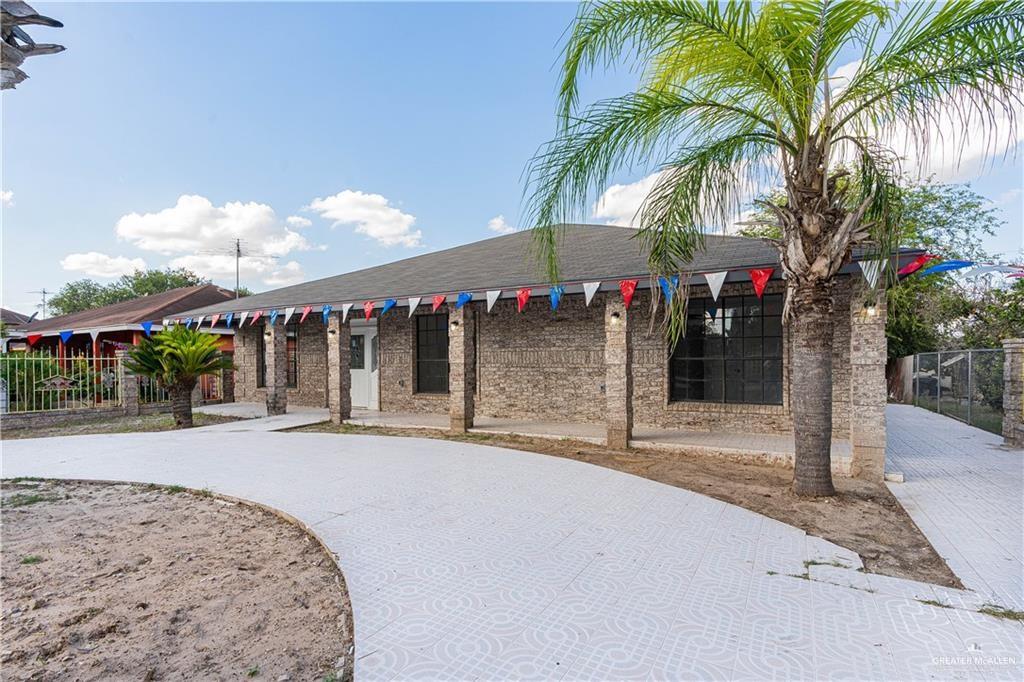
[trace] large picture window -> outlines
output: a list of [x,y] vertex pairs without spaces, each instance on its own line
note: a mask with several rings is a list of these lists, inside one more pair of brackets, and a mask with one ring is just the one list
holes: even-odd
[[448,381],[449,368],[448,343],[448,315],[436,314],[434,315],[421,315],[416,317],[416,391],[423,393],[447,393],[449,388]]
[[256,335],[256,384],[257,388],[263,388],[266,384],[266,350],[264,337],[261,328]]
[[782,404],[783,351],[781,314],[783,301],[781,294],[765,294],[761,300],[753,295],[720,298],[717,303],[712,299],[691,299],[688,304],[686,333],[676,346],[670,359],[670,399],[674,401],[689,401],[760,404]]
[[298,328],[297,324],[291,324],[286,327],[286,345],[287,367],[287,387],[292,388],[297,388],[298,368]]

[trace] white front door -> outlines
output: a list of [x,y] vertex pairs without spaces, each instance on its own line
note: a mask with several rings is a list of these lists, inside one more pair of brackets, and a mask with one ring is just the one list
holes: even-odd
[[353,407],[368,409],[379,409],[378,385],[378,345],[376,328],[372,326],[353,326],[351,332],[350,352],[351,370],[351,399]]

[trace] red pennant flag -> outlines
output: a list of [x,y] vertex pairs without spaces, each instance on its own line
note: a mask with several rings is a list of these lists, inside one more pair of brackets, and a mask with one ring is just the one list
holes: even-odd
[[518,312],[522,312],[526,306],[531,295],[531,288],[523,288],[516,291]]
[[220,314],[214,314],[211,318],[211,327],[216,326],[216,325],[219,320],[221,316]]
[[772,268],[766,268],[762,269],[754,269],[748,270],[748,274],[750,275],[756,295],[761,298],[767,283],[774,269]]
[[251,326],[255,324],[260,317],[262,316],[263,312],[262,310],[258,310],[254,312],[252,317],[250,323]]
[[310,313],[313,307],[308,305],[303,308],[299,323],[300,325]]
[[902,276],[912,274],[918,270],[931,260],[937,258],[936,256],[929,254],[924,254],[919,256],[902,268],[898,270],[897,275]]
[[638,285],[639,280],[634,279],[632,280],[622,280],[618,283],[625,307],[629,308],[636,289]]
[[42,338],[43,334],[28,334],[27,337],[28,346],[32,347],[36,342]]
[[366,301],[363,305],[364,314],[367,321],[372,317],[374,306],[374,301]]
[[440,306],[444,304],[446,300],[446,295],[435,295],[432,300],[432,312],[436,312],[440,307]]

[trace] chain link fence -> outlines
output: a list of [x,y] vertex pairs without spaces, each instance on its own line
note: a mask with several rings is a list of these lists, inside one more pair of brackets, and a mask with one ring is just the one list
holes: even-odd
[[967,349],[963,350],[922,353],[914,356],[914,404],[918,406],[959,420],[998,435],[1002,431],[1003,409],[1003,351],[999,349]]

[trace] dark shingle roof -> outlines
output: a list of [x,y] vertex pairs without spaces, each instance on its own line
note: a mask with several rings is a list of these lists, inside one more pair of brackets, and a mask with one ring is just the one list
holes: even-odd
[[12,328],[15,328],[23,326],[29,321],[30,317],[8,309],[0,308],[0,322]]
[[[256,294],[242,299],[188,311],[192,315],[331,303],[356,302],[437,294],[548,285],[538,261],[530,252],[532,233],[522,231],[418,256],[370,268]],[[561,231],[560,264],[563,283],[617,280],[630,277],[646,277],[649,273],[646,257],[634,229],[607,225],[568,225]],[[779,259],[776,249],[764,240],[732,236],[708,235],[706,249],[695,257],[690,271],[696,273],[778,265]]]
[[211,284],[180,288],[92,309],[36,321],[26,327],[25,331],[32,333],[56,332],[60,330],[84,330],[99,327],[115,327],[121,325],[135,325],[148,321],[159,321],[168,315],[177,314],[191,308],[211,305],[228,300],[234,300],[234,292]]

